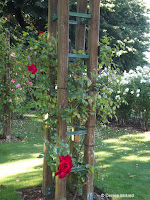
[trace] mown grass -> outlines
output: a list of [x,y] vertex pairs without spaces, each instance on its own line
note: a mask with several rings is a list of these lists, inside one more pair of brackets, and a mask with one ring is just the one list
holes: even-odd
[[41,185],[42,179],[42,159],[37,158],[39,154],[43,151],[43,146],[42,131],[40,126],[40,122],[34,120],[34,123],[31,116],[29,116],[23,120],[14,120],[12,123],[12,134],[17,136],[21,138],[23,142],[12,142],[4,143],[0,144],[0,185],[3,185],[3,187],[0,187],[0,199],[9,200],[19,200],[23,199],[17,192],[24,188],[29,188],[34,186]]
[[[95,172],[95,185],[106,193],[113,196],[113,199],[123,199],[146,200],[150,199],[150,175],[149,177],[150,169],[150,132],[145,132],[141,133],[125,131],[113,130],[109,129],[105,130],[99,130],[96,140],[96,146],[95,150],[96,162],[97,169]],[[130,197],[120,197],[127,194],[132,196]]]
[[[141,133],[108,129],[98,129],[96,136],[96,144],[95,151],[96,161],[95,180],[94,182],[95,186],[103,190],[104,192],[114,196],[113,199],[123,199],[146,200],[150,199],[150,179],[149,175],[150,171],[150,133]],[[24,188],[29,188],[34,186],[38,186],[42,184],[42,159],[36,158],[43,150],[43,141],[42,130],[40,126],[40,122],[31,120],[33,116],[28,116],[23,120],[14,120],[12,124],[12,134],[21,137],[23,142],[18,142],[4,143],[0,144],[0,185],[4,185],[4,187],[0,187],[0,199],[5,200],[21,200],[22,198],[17,192]],[[124,197],[115,198],[115,195],[120,195],[122,194],[134,194],[134,198],[128,198]]]

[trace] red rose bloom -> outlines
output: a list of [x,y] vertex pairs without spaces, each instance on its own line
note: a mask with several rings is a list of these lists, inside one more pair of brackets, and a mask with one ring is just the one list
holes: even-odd
[[3,187],[3,185],[0,186]]
[[65,156],[61,155],[59,158],[60,162],[60,164],[58,168],[58,170],[55,174],[55,176],[59,175],[60,180],[61,179],[67,176],[67,173],[68,175],[71,171],[72,166],[73,168],[72,161],[72,160],[70,156],[69,155]]
[[37,72],[37,68],[36,65],[32,64],[30,65],[28,65],[28,71],[31,71],[33,75],[34,74]]
[[42,31],[37,32],[40,34],[45,33]]

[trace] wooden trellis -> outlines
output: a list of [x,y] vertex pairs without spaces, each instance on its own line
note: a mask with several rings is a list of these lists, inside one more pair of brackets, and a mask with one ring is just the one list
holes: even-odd
[[[95,99],[92,106],[89,109],[89,114],[87,122],[87,132],[83,131],[85,135],[84,144],[84,159],[85,163],[94,166],[94,156],[95,134],[95,128],[96,116],[91,113],[93,113],[93,109],[96,105],[96,93],[95,89],[97,69],[98,59],[98,50],[99,34],[100,12],[100,0],[90,0],[89,3],[90,11],[87,15],[87,0],[77,0],[77,12],[69,12],[69,0],[49,0],[48,30],[48,39],[52,34],[56,39],[57,33],[57,26],[58,28],[58,65],[57,86],[58,90],[57,103],[57,107],[62,109],[66,108],[68,104],[68,100],[67,83],[66,79],[68,75],[68,62],[69,58],[87,58],[87,70],[88,76],[92,83],[89,90],[89,95]],[[83,55],[68,53],[69,45],[69,24],[76,24],[76,35],[75,46],[76,50],[85,50],[85,23],[88,22],[89,29],[88,32],[88,48],[89,54]],[[60,179],[57,175],[55,186],[55,200],[66,200],[66,178]],[[67,133],[67,122],[60,117],[58,120],[58,136],[66,142],[67,140],[67,135],[80,135],[82,131],[71,132]],[[90,173],[88,178],[83,190],[83,200],[93,200],[93,183],[94,175]],[[47,180],[46,173],[48,174],[50,169],[46,167],[47,163],[45,161],[44,165],[43,180],[43,192],[45,195],[50,194],[51,188],[51,179]],[[74,16],[78,20],[69,20],[69,16]],[[55,85],[54,76],[51,76],[50,78]],[[49,66],[51,71],[55,70],[53,66]],[[76,136],[76,140],[79,140],[79,136]]]

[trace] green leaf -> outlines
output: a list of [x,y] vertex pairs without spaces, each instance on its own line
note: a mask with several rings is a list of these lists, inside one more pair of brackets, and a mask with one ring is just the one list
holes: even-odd
[[29,76],[33,79],[36,77],[34,76],[36,75],[32,74]]
[[40,154],[37,158],[43,158],[44,156]]

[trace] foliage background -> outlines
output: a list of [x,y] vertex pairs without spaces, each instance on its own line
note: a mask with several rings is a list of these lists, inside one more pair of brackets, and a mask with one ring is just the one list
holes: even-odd
[[[102,0],[100,10],[101,15],[100,20],[100,39],[102,39],[102,36],[106,35],[113,38],[109,45],[112,47],[116,45],[120,47],[120,51],[118,51],[117,56],[112,59],[118,66],[122,71],[125,70],[129,71],[131,69],[135,69],[138,65],[142,66],[147,63],[145,57],[144,52],[148,50],[149,40],[147,33],[149,33],[149,28],[148,17],[146,16],[147,10],[143,1],[139,0]],[[11,42],[15,42],[17,37],[21,36],[21,32],[26,29],[26,26],[29,26],[38,31],[46,31],[45,27],[47,23],[47,17],[48,9],[47,11],[48,0],[39,1],[35,0],[27,1],[29,0],[18,1],[20,0],[3,0],[3,2],[6,2],[6,6],[2,7],[2,11],[0,15],[7,18],[5,25],[10,30],[11,34]],[[71,43],[71,47],[74,49],[75,27],[71,26],[70,37]],[[70,11],[76,11],[77,0],[70,0]]]

